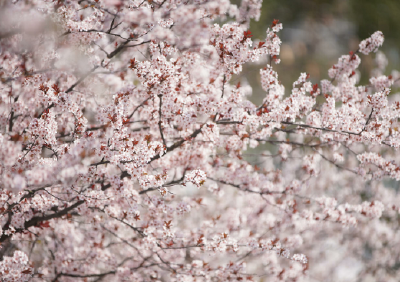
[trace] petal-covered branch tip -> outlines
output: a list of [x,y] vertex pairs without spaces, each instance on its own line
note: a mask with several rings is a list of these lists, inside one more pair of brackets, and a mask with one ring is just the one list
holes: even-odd
[[191,183],[197,186],[198,188],[204,184],[207,178],[205,172],[201,170],[194,170],[187,173],[186,173],[184,181],[186,183],[190,182]]
[[382,32],[381,31],[377,31],[371,35],[372,36],[362,41],[361,42],[359,45],[359,51],[364,54],[367,55],[371,52],[377,52],[378,48],[382,46],[384,41],[384,36]]

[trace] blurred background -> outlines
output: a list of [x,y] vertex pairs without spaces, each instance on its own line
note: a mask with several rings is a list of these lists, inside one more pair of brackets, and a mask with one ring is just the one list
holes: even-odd
[[[387,75],[394,69],[400,70],[400,0],[264,0],[260,20],[251,22],[250,29],[254,35],[253,39],[265,40],[265,32],[275,18],[283,24],[283,30],[278,33],[282,41],[281,50],[281,63],[273,66],[286,89],[286,95],[290,94],[292,84],[299,76],[302,71],[310,74],[310,78],[313,83],[318,83],[322,79],[329,79],[327,72],[330,67],[335,64],[340,56],[357,50],[359,42],[378,30],[382,31],[385,37],[384,45],[380,50],[384,52],[388,59]],[[265,94],[261,88],[259,71],[267,62],[256,65],[246,65],[243,73],[253,88],[253,95],[250,99],[257,104],[261,103]],[[361,84],[367,84],[370,72],[374,66],[375,54],[366,55],[360,54],[362,62],[360,67],[361,75]]]

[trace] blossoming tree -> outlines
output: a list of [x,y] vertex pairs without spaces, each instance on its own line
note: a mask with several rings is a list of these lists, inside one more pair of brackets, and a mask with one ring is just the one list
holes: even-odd
[[[259,18],[260,0],[243,0],[239,7],[226,0],[125,0],[47,1],[0,1],[0,274],[2,281],[333,281],[340,261],[351,258],[358,266],[355,275],[362,281],[368,277],[377,281],[396,281],[400,274],[399,197],[395,190],[400,179],[399,130],[400,103],[391,89],[398,82],[399,74],[384,75],[387,61],[382,52],[376,55],[377,66],[367,85],[359,85],[361,56],[377,51],[385,39],[380,31],[360,43],[359,49],[341,57],[328,73],[329,78],[313,85],[307,73],[301,73],[289,91],[282,86],[273,65],[279,63],[281,22],[273,21],[263,41],[253,42],[248,21]],[[264,98],[262,104],[256,105],[248,100],[253,91],[240,75],[243,65],[257,61],[264,63],[260,73]]]

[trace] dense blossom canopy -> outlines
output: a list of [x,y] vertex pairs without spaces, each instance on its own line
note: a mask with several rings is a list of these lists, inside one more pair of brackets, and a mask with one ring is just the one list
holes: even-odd
[[[248,22],[260,16],[261,0],[242,0],[238,7],[227,0],[152,0],[6,1],[0,1],[0,274],[2,281],[342,281],[357,276],[360,281],[396,281],[400,275],[400,199],[396,191],[400,177],[400,129],[400,100],[393,90],[399,82],[400,73],[384,74],[388,59],[381,53],[376,53],[376,66],[367,85],[359,85],[361,56],[377,51],[385,39],[380,31],[360,43],[359,49],[341,57],[328,72],[329,78],[313,85],[308,74],[302,72],[290,91],[281,84],[273,65],[279,63],[281,22],[273,20],[263,41],[253,41]],[[257,106],[249,100],[252,90],[242,75],[242,65],[258,61],[263,65],[260,74],[264,100]]]

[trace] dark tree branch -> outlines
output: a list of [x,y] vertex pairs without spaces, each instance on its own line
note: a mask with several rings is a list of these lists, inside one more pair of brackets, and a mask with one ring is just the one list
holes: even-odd
[[[16,229],[16,232],[22,232],[33,226],[35,226],[44,221],[47,221],[55,218],[59,218],[63,216],[68,214],[71,211],[77,207],[83,204],[84,202],[85,201],[81,200],[72,205],[60,211],[53,214],[47,215],[40,217],[34,217],[28,221],[26,221],[23,229]],[[3,231],[3,235],[0,238],[0,242],[3,242],[8,238],[12,235],[6,235]]]
[[159,108],[159,120],[158,124],[160,133],[164,146],[167,147],[166,140],[165,140],[162,128],[162,95],[158,95],[159,99],[160,99]]

